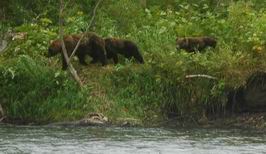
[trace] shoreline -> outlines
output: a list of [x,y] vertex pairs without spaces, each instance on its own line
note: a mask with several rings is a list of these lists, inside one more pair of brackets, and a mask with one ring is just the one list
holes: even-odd
[[176,129],[177,128],[198,128],[207,129],[211,128],[232,129],[251,129],[259,131],[266,132],[266,112],[259,113],[247,113],[235,114],[228,116],[219,117],[214,119],[207,120],[204,122],[201,121],[195,122],[172,119],[168,119],[163,121],[159,121],[150,123],[145,123],[145,121],[141,121],[138,119],[130,119],[126,118],[124,119],[120,119],[116,121],[105,121],[105,122],[101,119],[94,120],[92,119],[87,119],[83,118],[79,120],[73,121],[68,121],[54,122],[43,124],[32,123],[18,122],[9,122],[11,121],[4,122],[0,122],[1,125],[24,126],[30,126],[65,127],[90,127],[94,126],[105,127],[130,127],[153,128],[158,128],[160,127]]

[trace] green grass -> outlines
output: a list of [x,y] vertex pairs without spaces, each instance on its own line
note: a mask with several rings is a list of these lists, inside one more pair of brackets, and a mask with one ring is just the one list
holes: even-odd
[[38,123],[57,120],[72,119],[81,118],[83,115],[84,106],[87,102],[87,97],[84,97],[85,92],[81,91],[74,81],[69,78],[67,73],[56,70],[46,66],[46,64],[40,58],[38,62],[27,56],[20,56],[17,58],[11,59],[4,63],[1,63],[0,67],[1,79],[1,92],[0,96],[2,105],[5,109],[9,121],[13,121],[15,120],[29,122],[38,122]]

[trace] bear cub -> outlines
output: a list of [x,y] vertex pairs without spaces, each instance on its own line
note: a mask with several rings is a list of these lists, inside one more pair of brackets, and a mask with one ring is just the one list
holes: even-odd
[[[85,33],[83,38],[75,54],[78,57],[80,64],[84,65],[88,65],[85,61],[85,59],[86,55],[87,55],[91,56],[93,60],[92,59],[91,63],[95,63],[99,61],[101,62],[103,66],[107,64],[107,61],[105,53],[106,53],[104,40],[96,34],[92,32],[88,32],[86,33]],[[64,71],[67,67],[67,64],[63,54],[62,48],[62,44],[60,39],[56,39],[58,40],[53,40],[48,49],[48,57],[51,57],[56,55],[60,53],[62,58],[62,68]],[[75,35],[70,35],[64,36],[64,40],[68,56],[70,56],[82,35],[78,34],[73,34]]]
[[125,58],[129,59],[133,58],[139,63],[143,64],[144,62],[144,60],[140,52],[140,51],[135,43],[129,40],[120,39],[114,38],[107,38],[106,37],[105,42],[106,55],[108,59],[113,59],[114,63],[117,64],[118,62],[118,54],[120,54],[124,56]]
[[217,40],[215,38],[206,36],[202,36],[204,37],[191,37],[177,38],[176,41],[176,49],[178,50],[183,49],[187,51],[188,52],[194,52],[198,51],[200,52],[204,50],[204,49],[208,47],[212,47],[215,48],[217,43]]

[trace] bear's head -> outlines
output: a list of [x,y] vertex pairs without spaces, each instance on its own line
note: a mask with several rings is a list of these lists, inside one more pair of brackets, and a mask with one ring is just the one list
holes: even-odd
[[55,40],[54,42],[53,40],[50,44],[49,48],[48,49],[48,53],[47,57],[51,57],[56,55],[61,52],[61,41],[59,40]]
[[188,45],[188,39],[184,38],[177,38],[176,41],[176,48],[177,50],[186,48]]
[[205,44],[211,47],[215,48],[217,43],[217,39],[213,37],[205,37],[203,38],[205,43]]

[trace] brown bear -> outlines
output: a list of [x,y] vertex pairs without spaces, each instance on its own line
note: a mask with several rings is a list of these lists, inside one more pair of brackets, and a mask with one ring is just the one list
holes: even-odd
[[[92,57],[92,59],[91,63],[95,63],[99,61],[101,62],[103,66],[107,64],[107,61],[105,53],[106,53],[104,40],[95,33],[91,32],[86,32],[88,33],[85,33],[83,38],[75,54],[78,57],[80,64],[84,65],[88,65],[85,61],[86,54]],[[63,54],[61,45],[61,40],[57,39],[50,44],[48,51],[48,57],[51,57],[56,55],[61,52],[62,60],[62,68],[64,71],[67,67],[67,64]],[[81,34],[73,34],[75,35],[70,35],[64,36],[64,40],[68,55],[69,56],[70,56],[78,42],[81,36]]]
[[186,50],[188,52],[192,52],[201,51],[205,49],[207,47],[211,47],[215,48],[217,43],[217,40],[215,38],[206,36],[202,36],[204,37],[191,37],[177,38],[176,41],[176,48],[177,50],[182,49]]
[[111,57],[116,65],[118,62],[118,54],[120,54],[124,56],[128,59],[134,58],[136,61],[142,64],[144,63],[144,60],[137,46],[134,42],[128,40],[113,38],[107,38],[105,39],[105,43],[106,55],[108,59],[111,59]]

